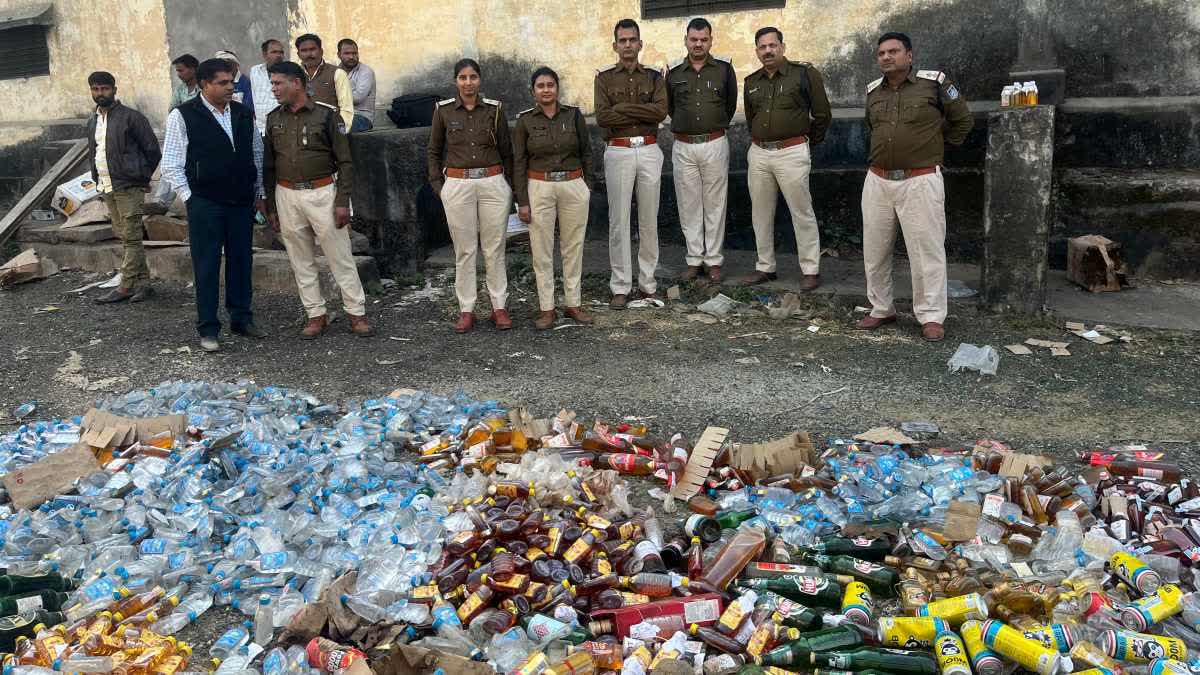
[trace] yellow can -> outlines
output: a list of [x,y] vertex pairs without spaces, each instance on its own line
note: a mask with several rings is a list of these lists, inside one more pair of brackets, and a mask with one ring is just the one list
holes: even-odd
[[880,617],[878,621],[877,638],[881,646],[885,647],[903,649],[927,649],[932,648],[937,635],[950,627],[945,620],[935,617]]
[[1109,569],[1123,580],[1137,589],[1139,593],[1145,596],[1155,593],[1161,585],[1161,578],[1159,574],[1144,562],[1134,556],[1124,552],[1119,552],[1112,555],[1108,562]]
[[971,669],[965,646],[957,634],[948,630],[936,636],[935,645],[935,655],[942,675],[971,675]]
[[1183,607],[1183,592],[1175,584],[1164,584],[1158,588],[1156,593],[1132,602],[1121,610],[1121,620],[1125,627],[1135,631],[1141,632],[1150,626],[1158,623],[1169,617],[1181,612]]
[[870,590],[863,582],[853,581],[845,585],[842,604],[842,613],[848,620],[861,626],[869,626],[873,620],[874,608],[874,602]]
[[1119,660],[1140,663],[1148,663],[1156,659],[1163,658],[1186,662],[1187,648],[1184,642],[1176,638],[1126,631],[1109,630],[1103,634],[1103,647],[1110,656]]
[[987,647],[983,642],[982,625],[978,620],[967,620],[961,626],[959,631],[974,669],[978,675],[1001,675],[1004,669],[1003,663],[998,654]]
[[972,593],[930,603],[918,609],[918,616],[925,617],[941,617],[954,627],[959,626],[962,622],[970,619],[983,620],[988,619],[988,609],[985,599],[978,593]]
[[1056,650],[1045,647],[1041,642],[1026,638],[1021,632],[999,621],[991,620],[983,624],[982,629],[984,643],[1004,657],[1017,663],[1026,669],[1042,675],[1055,675],[1072,672],[1071,659],[1062,655]]

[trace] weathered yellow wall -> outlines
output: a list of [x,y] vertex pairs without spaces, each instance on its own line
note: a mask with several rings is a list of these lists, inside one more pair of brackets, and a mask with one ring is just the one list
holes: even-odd
[[[94,70],[106,70],[113,73],[117,81],[119,98],[125,103],[142,111],[156,124],[161,124],[170,100],[169,59],[167,55],[163,6],[161,0],[55,0],[54,5],[55,24],[49,28],[50,75],[24,79],[0,81],[0,122],[78,118],[89,114],[93,108],[86,81],[87,75]],[[32,0],[0,0],[0,10],[27,7]],[[0,134],[0,145],[5,144],[7,134]]]
[[[351,36],[359,42],[363,59],[377,70],[380,105],[402,92],[393,90],[393,83],[407,72],[449,56],[493,54],[552,66],[562,77],[565,100],[591,110],[594,70],[616,60],[611,48],[613,24],[624,16],[637,19],[643,30],[642,62],[659,66],[684,56],[683,39],[687,18],[640,20],[640,0],[442,0],[429,3],[391,0],[298,0],[296,13],[290,18],[294,36],[313,30],[328,40],[327,57],[333,61],[332,46],[338,37]],[[830,56],[842,56],[851,35],[863,30],[876,31],[883,16],[898,5],[918,4],[920,0],[884,3],[879,0],[789,0],[785,8],[706,15],[714,27],[715,53],[732,59],[739,78],[760,67],[753,49],[753,33],[762,26],[775,25],[784,31],[789,58],[819,62]],[[874,76],[864,72],[864,83]]]

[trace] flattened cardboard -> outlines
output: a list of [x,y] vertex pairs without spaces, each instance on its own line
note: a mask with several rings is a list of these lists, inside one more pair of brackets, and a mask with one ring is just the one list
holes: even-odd
[[52,497],[70,489],[76,480],[95,472],[100,468],[95,456],[87,445],[80,443],[28,465],[23,466],[5,475],[2,482],[10,496],[13,506],[18,509],[32,508]]
[[1048,467],[1053,465],[1053,461],[1047,457],[1021,453],[1014,453],[1004,457],[998,474],[1005,477],[1023,477],[1028,469],[1034,466]]
[[878,444],[886,444],[909,445],[916,444],[917,441],[909,437],[902,432],[892,427],[874,427],[855,436],[854,440]]
[[701,486],[707,477],[716,457],[719,453],[729,434],[729,430],[724,428],[711,426],[705,429],[700,438],[696,443],[685,467],[684,472],[670,493],[676,499],[687,500],[699,492]]
[[447,675],[494,675],[494,669],[485,662],[474,661],[460,656],[412,645],[402,644],[397,646],[387,657],[373,660],[371,666],[376,675],[430,675],[440,669]]
[[785,437],[764,443],[750,444],[733,444],[730,463],[735,468],[746,473],[754,482],[769,476],[787,474],[794,474],[807,465],[814,465],[818,463],[816,450],[808,434],[802,430]]
[[946,514],[946,520],[943,529],[943,534],[946,539],[953,541],[966,541],[972,539],[976,536],[981,509],[978,503],[966,501],[955,501],[950,504]]
[[166,415],[154,417],[138,418],[124,417],[93,408],[83,417],[81,441],[94,448],[117,447],[124,447],[140,441],[145,441],[164,431],[169,431],[176,435],[183,433],[187,427],[187,416],[183,414]]
[[59,268],[52,260],[39,258],[34,249],[27,249],[0,266],[0,288],[17,285],[26,282],[44,278],[58,273]]
[[1028,347],[1018,344],[1012,345],[1005,345],[1005,349],[1015,355],[1029,355],[1033,353]]

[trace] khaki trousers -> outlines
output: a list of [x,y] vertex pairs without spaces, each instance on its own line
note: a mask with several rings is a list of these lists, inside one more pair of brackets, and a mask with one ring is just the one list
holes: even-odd
[[809,143],[805,143],[780,150],[766,150],[752,143],[749,148],[747,181],[752,202],[752,223],[755,234],[757,253],[756,271],[776,273],[776,259],[774,245],[774,225],[778,191],[782,193],[789,208],[796,241],[800,268],[803,275],[819,274],[820,246],[818,225],[813,207],[809,185],[811,162]]
[[540,311],[555,310],[553,249],[556,218],[558,225],[562,263],[564,300],[567,307],[580,307],[583,246],[590,205],[590,191],[582,177],[567,181],[553,182],[530,179],[528,187],[531,217],[529,230],[533,265],[536,279]]
[[638,287],[647,294],[656,292],[655,272],[657,267],[659,254],[657,223],[663,155],[657,144],[633,148],[607,145],[604,154],[604,164],[609,212],[609,243],[611,274],[610,287],[613,294],[629,294],[632,289],[630,216],[631,218],[631,199],[636,192],[639,220]]
[[690,266],[721,266],[723,261],[722,248],[725,234],[729,160],[729,145],[727,136],[704,143],[687,143],[676,140],[672,151],[673,175],[680,223],[686,244],[686,264]]
[[142,188],[130,188],[102,194],[102,199],[108,209],[114,232],[121,240],[123,245],[123,258],[120,270],[122,277],[121,286],[128,290],[149,279],[149,272],[143,245],[143,206],[146,190]]
[[868,299],[872,305],[871,316],[880,318],[894,315],[892,269],[897,217],[903,233],[911,271],[914,314],[920,323],[944,323],[947,312],[947,277],[945,247],[946,223],[944,205],[944,183],[940,167],[936,173],[895,181],[887,180],[867,171],[862,198],[862,209],[864,225],[863,250]]
[[281,238],[284,244],[296,279],[302,303],[309,319],[326,315],[325,300],[320,289],[318,268],[315,259],[315,243],[319,243],[335,280],[342,294],[343,306],[348,315],[365,316],[365,295],[353,257],[349,226],[337,229],[335,218],[336,185],[332,184],[311,190],[293,190],[277,184],[275,193]]
[[486,274],[487,287],[493,310],[505,309],[508,296],[505,255],[507,224],[511,208],[512,191],[502,173],[488,178],[472,179],[447,178],[440,194],[455,250],[455,286],[461,312],[473,312],[477,297],[476,261],[478,252],[482,248]]

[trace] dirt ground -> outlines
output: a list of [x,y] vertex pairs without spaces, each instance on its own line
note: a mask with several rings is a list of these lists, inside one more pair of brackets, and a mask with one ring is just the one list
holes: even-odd
[[[510,258],[512,332],[497,332],[484,322],[473,334],[454,335],[450,324],[457,310],[446,278],[430,278],[430,286],[394,287],[369,299],[378,337],[363,340],[348,333],[344,318],[318,341],[299,340],[301,310],[294,296],[257,294],[254,302],[259,324],[274,334],[261,342],[223,335],[224,351],[210,355],[198,351],[192,288],[160,283],[156,299],[137,305],[99,306],[91,301],[100,291],[67,292],[101,277],[71,271],[0,293],[0,312],[6,321],[0,351],[6,365],[0,387],[0,430],[12,429],[11,411],[22,402],[37,401],[39,418],[81,414],[96,398],[173,379],[240,380],[302,388],[331,403],[380,396],[400,385],[447,394],[460,389],[473,396],[528,406],[536,416],[550,416],[564,406],[578,411],[582,419],[640,417],[659,433],[683,432],[694,440],[708,424],[728,427],[737,441],[767,440],[801,428],[824,440],[848,437],[874,426],[929,420],[942,430],[928,441],[945,446],[994,437],[1022,450],[1065,457],[1074,451],[1136,441],[1159,447],[1190,467],[1200,464],[1200,397],[1193,380],[1200,367],[1200,335],[1129,329],[1130,342],[1098,346],[1070,334],[1055,320],[989,316],[976,310],[972,300],[953,301],[946,342],[925,344],[910,313],[897,327],[870,334],[850,330],[860,298],[802,300],[802,317],[776,321],[761,313],[710,323],[698,321],[695,306],[713,291],[699,286],[683,288],[683,299],[662,309],[607,310],[604,279],[586,279],[584,304],[595,303],[596,326],[582,327],[561,319],[557,330],[538,332],[530,324],[537,304],[526,260]],[[1002,353],[997,376],[947,372],[947,361],[960,342],[1000,347],[1032,338],[1069,342],[1070,356],[1053,356],[1043,347],[1026,357]],[[202,653],[225,628],[244,617],[227,608],[214,608],[181,634]],[[755,304],[754,292],[724,289],[737,299]]]

